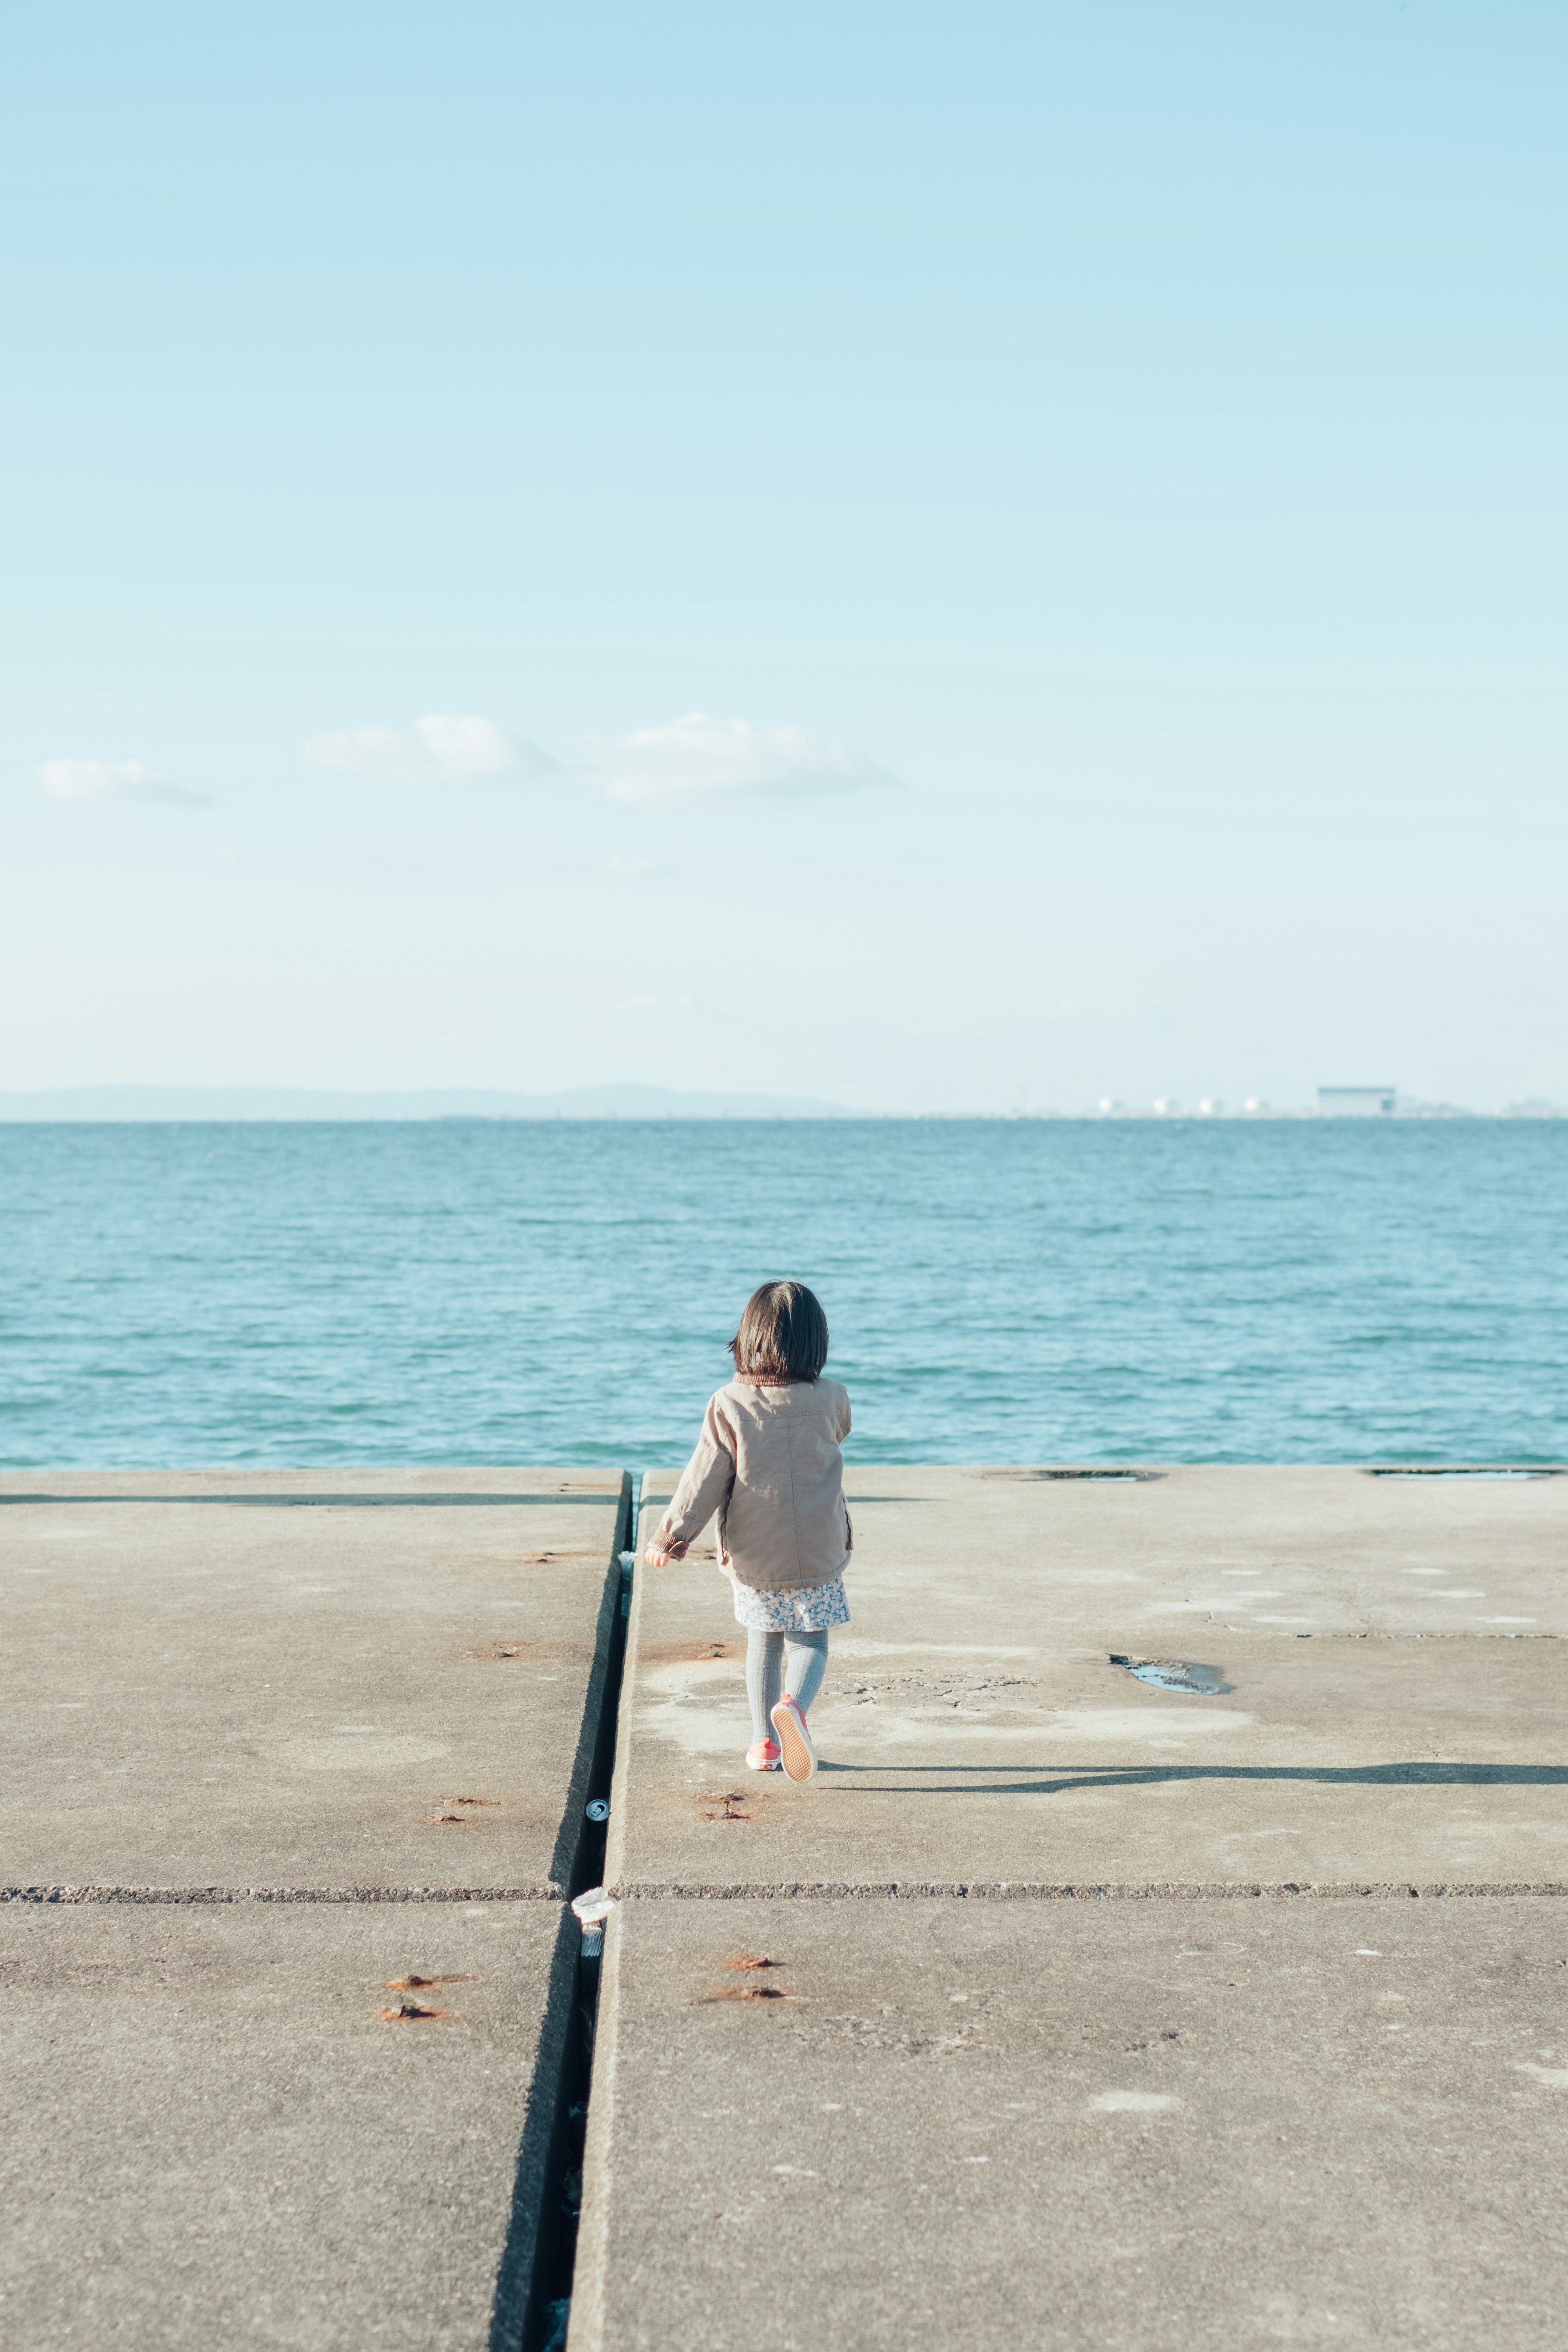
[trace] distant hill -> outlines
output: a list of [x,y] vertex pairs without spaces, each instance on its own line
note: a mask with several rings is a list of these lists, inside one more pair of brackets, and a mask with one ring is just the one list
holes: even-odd
[[108,1086],[0,1094],[0,1122],[128,1122],[425,1120],[447,1118],[522,1119],[819,1119],[854,1117],[844,1107],[816,1098],[680,1091],[651,1086],[615,1085],[537,1095],[472,1089],[360,1092],[293,1088]]

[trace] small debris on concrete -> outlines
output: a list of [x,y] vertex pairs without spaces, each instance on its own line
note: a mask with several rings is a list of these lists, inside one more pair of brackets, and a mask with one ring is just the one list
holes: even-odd
[[752,1813],[742,1805],[743,1791],[703,1794],[698,1798],[699,1806],[719,1809],[700,1811],[699,1818],[708,1821],[747,1821],[753,1818]]

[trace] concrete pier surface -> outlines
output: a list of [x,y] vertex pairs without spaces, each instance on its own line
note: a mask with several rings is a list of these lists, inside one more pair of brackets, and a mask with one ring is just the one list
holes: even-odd
[[0,1478],[0,1543],[5,1606],[1,1935],[9,2126],[0,2144],[7,2226],[0,2256],[0,2343],[57,2345],[475,2347],[520,2339],[535,2262],[564,2038],[574,2029],[578,1936],[562,1898],[579,1847],[619,1586],[627,1480],[570,1471],[422,1471]]
[[748,2314],[781,2352],[909,2346],[1206,2352],[1239,2346],[1423,2346],[1452,2352],[1560,2352],[1568,2272],[1568,2050],[1563,1906],[1538,1901],[1034,1904],[940,1897],[915,1900],[628,1901],[617,1916],[594,2081],[595,2118],[571,2344],[724,2352],[748,2338]]
[[[605,1875],[623,1897],[607,1933],[572,2348],[728,2347],[764,2326],[786,2347],[820,2343],[1169,2347],[1300,2344],[1558,2346],[1568,2276],[1560,2181],[1568,2147],[1568,1770],[1562,1708],[1568,1479],[1377,1478],[1359,1470],[1174,1470],[1126,1481],[931,1468],[853,1473],[852,1609],[812,1718],[824,1769],[805,1788],[745,1771],[742,1641],[711,1558],[637,1573]],[[644,1542],[671,1482],[647,1481]]]
[[[764,2334],[786,2347],[1041,2345],[1056,2352],[1226,2352],[1239,2345],[1556,2348],[1568,2294],[1568,1769],[1559,1669],[1568,1628],[1568,1478],[1374,1477],[1358,1470],[1185,1470],[1107,1476],[931,1467],[853,1471],[851,1608],[813,1718],[824,1768],[806,1787],[747,1772],[742,1637],[713,1558],[636,1573],[629,1622],[619,1615],[628,1480],[533,1470],[0,1477],[5,1763],[0,1932],[8,2130],[0,2139],[0,2345],[203,2347],[233,2339],[306,2352],[544,2352],[543,2299],[569,2191],[563,2101],[584,1979],[567,1892],[600,1871],[619,1896],[605,1940],[570,2352],[725,2352]],[[583,1822],[614,1738],[612,1813],[603,1855]],[[673,1482],[645,1480],[644,1543]],[[622,1622],[628,1653],[615,1722],[607,1710]]]
[[[1563,1740],[1560,1636],[1568,1627],[1568,1481],[1383,1480],[1354,1470],[1170,1470],[1136,1483],[925,1469],[853,1474],[852,1624],[833,1635],[831,1669],[813,1717],[825,1769],[805,1792],[774,1776],[734,1775],[750,1736],[741,1672],[744,1643],[710,1554],[639,1576],[609,1867],[637,1891],[849,1884],[950,1886],[1001,1881],[1054,1886],[1261,1882],[1568,1885],[1568,1760]],[[1113,1657],[1205,1666],[1223,1687],[1205,1696],[1142,1683]],[[644,1538],[670,1482],[649,1478]]]
[[[533,2084],[559,2060],[545,2032],[575,1969],[574,1922],[559,1904],[395,1903],[306,1906],[111,1903],[77,1907],[9,1904],[0,1910],[0,1959],[7,1992],[0,2032],[8,2123],[0,2143],[0,2189],[7,2221],[0,2259],[0,2342],[18,2352],[80,2346],[207,2351],[227,2344],[460,2352],[488,2346],[504,2263],[510,2342],[520,2341],[544,2182],[543,2148],[526,2141]],[[405,2001],[428,2014],[393,2022]]]

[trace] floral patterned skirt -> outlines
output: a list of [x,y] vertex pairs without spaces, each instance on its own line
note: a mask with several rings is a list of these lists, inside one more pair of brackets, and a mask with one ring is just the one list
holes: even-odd
[[759,1589],[745,1585],[731,1572],[736,1622],[748,1629],[784,1632],[815,1632],[851,1622],[842,1574],[817,1585],[776,1589]]

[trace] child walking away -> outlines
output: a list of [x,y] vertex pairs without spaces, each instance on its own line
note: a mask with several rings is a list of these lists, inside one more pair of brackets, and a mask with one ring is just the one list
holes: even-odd
[[755,1770],[783,1769],[793,1780],[805,1782],[817,1769],[807,1716],[826,1673],[829,1627],[850,1622],[842,1575],[852,1548],[852,1529],[842,1489],[841,1444],[852,1425],[847,1391],[821,1375],[829,1347],[826,1317],[815,1294],[799,1283],[780,1280],[759,1287],[748,1302],[731,1346],[736,1375],[709,1402],[700,1438],[646,1557],[654,1568],[678,1559],[717,1511],[719,1559],[732,1581],[736,1621],[748,1630],[746,1676],[754,1738],[745,1760]]

